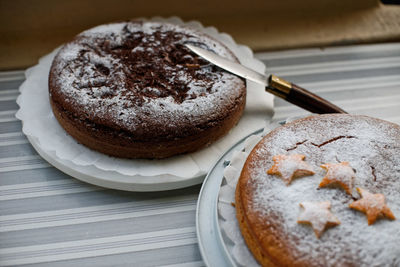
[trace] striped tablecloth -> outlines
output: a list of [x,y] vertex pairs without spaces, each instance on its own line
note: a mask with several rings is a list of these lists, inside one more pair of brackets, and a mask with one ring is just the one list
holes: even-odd
[[[203,264],[198,248],[195,230],[195,209],[200,186],[167,192],[149,193],[135,193],[110,190],[82,183],[64,174],[51,166],[40,158],[21,132],[21,122],[16,119],[14,115],[18,108],[16,101],[19,86],[24,79],[23,70],[13,72],[0,72],[0,265],[17,265],[28,264],[42,266],[133,266],[202,266]],[[369,115],[395,122],[400,124],[400,43],[372,45],[353,46],[323,49],[309,49],[256,54],[266,63],[268,71],[283,77],[328,99],[351,113]],[[281,120],[289,116],[306,114],[300,109],[277,98],[274,119]]]

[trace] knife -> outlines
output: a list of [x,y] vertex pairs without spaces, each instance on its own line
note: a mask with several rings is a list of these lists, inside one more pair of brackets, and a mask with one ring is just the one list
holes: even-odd
[[271,93],[291,103],[307,110],[311,112],[320,114],[327,113],[348,113],[337,106],[326,100],[297,85],[287,81],[272,74],[268,77],[249,68],[220,56],[210,51],[188,44],[184,45],[193,52],[213,64],[223,69],[241,77],[255,82],[264,85],[267,92]]

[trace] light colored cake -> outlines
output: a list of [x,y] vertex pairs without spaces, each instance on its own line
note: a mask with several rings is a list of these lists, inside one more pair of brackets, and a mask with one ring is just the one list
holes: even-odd
[[[365,116],[338,114],[328,114],[309,117],[289,123],[273,131],[264,137],[251,152],[245,163],[236,188],[236,211],[242,234],[249,248],[258,262],[264,266],[400,266],[400,220],[394,218],[400,216],[400,126],[389,122]],[[284,163],[278,160],[277,155],[303,155],[299,159],[308,165],[306,166],[294,162]],[[295,169],[306,169],[311,166],[308,173],[295,174]],[[284,178],[286,172],[290,174],[291,182]],[[294,168],[291,164],[298,166]]]

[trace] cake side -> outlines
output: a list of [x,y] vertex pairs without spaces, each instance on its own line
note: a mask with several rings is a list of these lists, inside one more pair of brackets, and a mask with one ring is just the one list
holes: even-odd
[[[248,248],[251,252],[257,261],[263,266],[273,267],[277,266],[274,262],[274,255],[276,255],[276,251],[269,251],[268,249],[264,249],[261,244],[257,237],[257,235],[254,231],[246,215],[245,209],[242,204],[248,202],[241,199],[243,198],[242,191],[246,190],[246,187],[240,185],[240,181],[246,181],[246,178],[241,178],[238,182],[235,192],[235,201],[236,215],[241,233],[246,243]],[[240,176],[247,177],[247,175],[245,172],[246,167]]]
[[80,143],[90,148],[111,156],[127,158],[166,158],[177,154],[188,153],[198,150],[208,145],[217,140],[237,124],[244,109],[244,105],[239,105],[240,108],[232,111],[229,117],[221,123],[214,126],[212,131],[205,129],[203,133],[199,135],[194,135],[181,138],[177,138],[170,140],[164,140],[155,142],[152,140],[137,141],[132,134],[111,129],[78,119],[71,115],[50,99],[50,103],[54,114],[61,126],[74,138]]

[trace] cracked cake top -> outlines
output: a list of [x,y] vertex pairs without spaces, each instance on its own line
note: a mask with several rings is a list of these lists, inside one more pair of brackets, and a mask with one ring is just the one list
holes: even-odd
[[243,80],[204,61],[184,46],[185,43],[191,43],[214,52],[233,61],[238,61],[230,50],[220,42],[201,32],[190,28],[166,23],[135,21],[99,25],[80,34],[72,41],[63,46],[54,59],[49,80],[51,98],[73,116],[104,126],[128,132],[135,132],[135,139],[144,140],[150,136],[152,140],[190,135],[205,128],[210,127],[224,116],[229,116],[229,111],[242,101],[245,94],[245,86]]
[[[400,266],[400,243],[399,239],[400,227],[400,220],[379,220],[370,226],[367,225],[364,214],[349,208],[350,203],[361,198],[355,188],[362,188],[371,192],[385,195],[387,204],[395,215],[400,216],[400,126],[384,121],[366,116],[330,114],[304,118],[278,128],[263,138],[252,151],[247,160],[238,184],[241,188],[242,205],[247,217],[255,232],[260,234],[259,240],[265,249],[271,248],[271,240],[284,254],[286,259],[290,257],[290,263],[302,266],[352,266],[355,262],[357,266]],[[299,203],[329,201],[332,213],[340,220],[340,224],[328,230],[317,240],[308,226],[298,225]],[[295,179],[288,185],[276,175],[266,173],[274,164],[273,158],[277,155],[304,155],[306,163],[313,167],[315,174]],[[328,163],[337,165],[341,163],[351,170],[336,172],[338,179],[349,172],[354,186],[348,187],[348,192],[339,186],[318,186],[328,172],[320,166]]]

